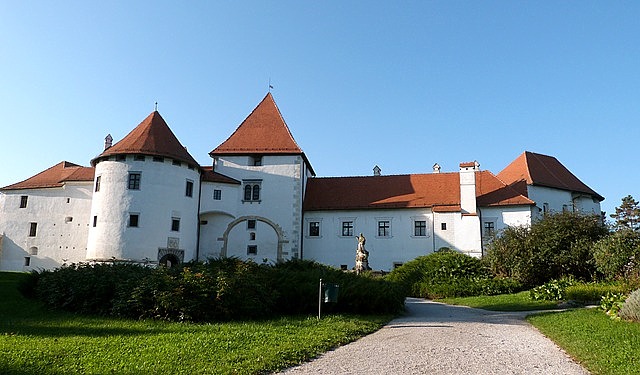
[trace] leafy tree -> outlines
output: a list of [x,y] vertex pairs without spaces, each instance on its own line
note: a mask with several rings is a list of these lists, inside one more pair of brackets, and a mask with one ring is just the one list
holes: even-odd
[[638,202],[630,195],[626,197],[622,198],[622,202],[620,206],[615,208],[616,212],[610,215],[615,220],[614,227],[616,230],[627,229],[631,229],[636,231],[640,230],[640,207]]
[[494,273],[498,275],[513,277],[527,286],[533,286],[540,285],[552,279],[558,279],[564,276],[572,276],[582,279],[590,279],[596,270],[591,250],[593,243],[607,234],[607,229],[602,225],[599,216],[568,212],[549,214],[542,219],[533,223],[530,228],[523,227],[506,229],[489,245],[485,259]]

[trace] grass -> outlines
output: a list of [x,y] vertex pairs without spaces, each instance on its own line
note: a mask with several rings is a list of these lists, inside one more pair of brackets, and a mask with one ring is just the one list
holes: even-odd
[[577,309],[560,313],[543,313],[528,317],[528,321],[586,367],[592,374],[640,374],[640,324],[636,323],[612,320],[599,309]]
[[444,298],[437,301],[455,305],[461,305],[493,311],[522,311],[545,310],[557,308],[557,303],[552,301],[535,301],[530,299],[528,291],[524,291],[514,294],[508,294],[492,296],[463,297],[453,298]]
[[62,312],[48,311],[36,302],[26,299],[17,292],[16,286],[24,274],[12,273],[0,273],[0,365],[0,374],[57,374],[76,373],[99,374],[116,373],[139,374],[255,374],[279,370],[312,358],[334,347],[345,344],[380,328],[392,316],[357,316],[333,315],[319,321],[314,317],[291,317],[253,322],[239,322],[208,324],[171,323],[156,321],[134,321],[104,317],[80,316]]

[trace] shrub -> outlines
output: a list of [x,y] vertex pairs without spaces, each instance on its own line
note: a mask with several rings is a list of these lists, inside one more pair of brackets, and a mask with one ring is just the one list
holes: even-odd
[[625,301],[619,311],[618,316],[623,319],[638,322],[640,322],[640,289],[638,289],[629,295],[629,296]]
[[583,283],[578,283],[565,288],[565,299],[587,303],[594,303],[602,300],[602,298],[608,294],[619,294],[624,292],[624,285],[613,284]]
[[625,278],[638,278],[638,274],[640,270],[640,232],[629,229],[623,229],[615,232],[595,243],[593,250],[593,255],[597,269],[606,279],[611,280]]
[[531,299],[536,300],[541,300],[556,301],[565,299],[565,291],[568,286],[575,284],[574,280],[570,278],[564,278],[556,280],[552,280],[540,286],[534,288],[530,290],[530,295]]
[[546,216],[542,219],[533,223],[530,228],[507,228],[493,241],[488,245],[486,260],[493,273],[515,278],[527,286],[541,285],[550,280],[571,276],[581,279],[590,280],[595,272],[595,264],[591,251],[592,243],[603,237],[607,232],[606,228],[600,223],[600,218],[595,215],[586,215],[570,212],[564,212]]
[[616,293],[608,292],[601,297],[600,308],[609,316],[613,319],[618,319],[618,314],[623,305],[625,300],[627,297],[621,293]]
[[520,282],[508,279],[493,279],[488,269],[480,259],[474,258],[461,253],[449,250],[444,250],[417,258],[392,271],[386,278],[398,284],[411,296],[427,298],[436,298],[470,296],[484,294],[489,295],[507,293],[520,290]]

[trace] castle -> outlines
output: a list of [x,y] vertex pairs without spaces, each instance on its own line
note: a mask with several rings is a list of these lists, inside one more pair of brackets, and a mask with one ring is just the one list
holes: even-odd
[[431,173],[384,176],[376,165],[372,176],[318,178],[305,154],[295,141],[272,96],[269,92],[228,139],[211,151],[212,165],[201,166],[186,150],[156,110],[116,144],[107,136],[104,150],[86,167],[63,161],[25,180],[0,189],[0,270],[21,271],[53,268],[74,262],[124,260],[146,264],[170,266],[180,262],[218,257],[236,257],[261,262],[278,262],[293,258],[310,259],[345,269],[353,267],[358,234],[362,233],[367,239],[371,268],[379,270],[388,270],[416,257],[446,247],[474,256],[482,256],[484,247],[494,234],[507,226],[526,225],[548,212],[568,210],[599,214],[602,197],[578,179],[554,157],[528,152],[522,154],[497,175],[480,169],[478,162],[462,162],[457,172],[442,172],[436,163]]

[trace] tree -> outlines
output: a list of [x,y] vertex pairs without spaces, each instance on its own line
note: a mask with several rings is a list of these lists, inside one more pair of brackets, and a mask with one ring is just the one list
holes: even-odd
[[622,198],[622,202],[620,206],[615,208],[615,213],[610,215],[615,221],[614,226],[615,230],[630,229],[637,231],[640,230],[640,207],[638,202],[630,195],[626,197]]

